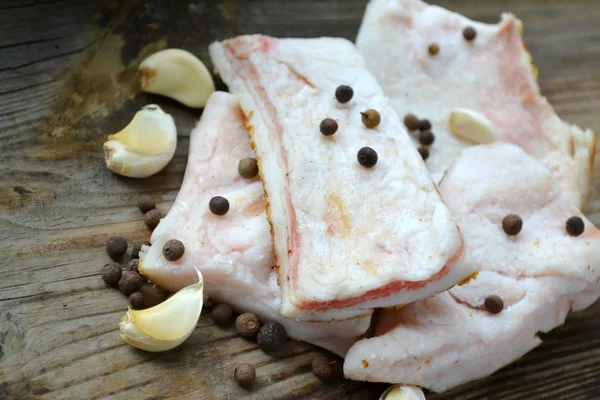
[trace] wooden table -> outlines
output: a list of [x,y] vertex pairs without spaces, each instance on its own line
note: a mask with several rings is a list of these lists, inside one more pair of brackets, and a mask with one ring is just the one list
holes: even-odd
[[[219,1],[193,2],[129,1],[116,8],[118,1],[4,0],[0,3],[0,388],[0,399],[85,399],[92,398],[273,399],[376,399],[387,386],[344,381],[322,383],[310,373],[310,361],[321,351],[307,344],[292,343],[283,358],[274,360],[237,335],[233,327],[217,328],[205,314],[190,339],[176,350],[159,355],[137,351],[120,341],[117,324],[127,307],[127,299],[117,291],[106,288],[97,273],[107,259],[103,246],[109,235],[121,234],[130,242],[150,237],[135,203],[141,192],[155,196],[163,213],[168,210],[181,183],[186,161],[189,130],[201,113],[160,97],[139,93],[135,75],[137,64],[148,54],[163,47],[181,47],[192,51],[208,63],[207,46],[213,40],[246,33],[309,37],[325,35],[355,38],[365,1]],[[600,2],[595,0],[469,1],[437,1],[480,21],[494,22],[505,9],[516,13],[525,22],[525,39],[540,71],[540,85],[563,119],[600,131]],[[516,363],[485,379],[427,399],[600,399],[600,303],[585,311],[571,316],[566,325],[544,336],[544,344]],[[108,134],[122,129],[141,105],[155,102],[175,116],[180,136],[176,156],[166,170],[146,180],[132,180],[113,175],[104,166],[101,144]],[[257,365],[258,377],[255,390],[245,391],[232,382],[233,367],[243,361]],[[600,167],[597,163],[587,215],[600,225]]]

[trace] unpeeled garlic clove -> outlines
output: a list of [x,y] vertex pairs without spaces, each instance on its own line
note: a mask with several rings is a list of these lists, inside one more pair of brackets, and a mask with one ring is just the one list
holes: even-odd
[[421,389],[415,386],[407,385],[400,385],[396,384],[387,389],[381,396],[379,400],[426,400],[425,396]]
[[109,135],[109,140],[104,143],[105,161],[109,170],[121,175],[134,178],[144,178],[155,174],[164,168],[174,156],[177,142],[177,135],[176,128],[173,118],[156,105],[148,105],[136,113],[132,121],[121,131],[113,135]]
[[191,334],[195,328],[201,313],[203,302],[203,281],[201,273],[197,269],[198,283],[184,288],[159,305],[143,310],[134,310],[129,308],[127,313],[121,320],[119,324],[121,338],[130,345],[149,352],[158,352],[172,349],[184,342]]
[[452,133],[459,137],[473,142],[477,144],[487,144],[498,140],[496,130],[492,122],[482,114],[469,109],[457,109],[452,111],[450,118],[450,129]]
[[158,94],[172,98],[189,107],[198,108],[204,107],[208,99],[215,89],[211,75],[205,65],[194,55],[184,50],[178,49],[166,49],[153,54],[144,60],[140,65],[138,70],[141,77],[142,91]]

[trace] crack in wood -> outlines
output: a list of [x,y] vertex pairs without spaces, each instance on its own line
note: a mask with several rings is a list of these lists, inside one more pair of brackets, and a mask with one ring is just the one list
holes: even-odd
[[47,1],[39,1],[31,3],[23,4],[17,5],[19,6],[0,7],[0,11],[9,10],[19,9],[31,7],[35,6],[53,4],[58,3],[64,1],[62,0],[51,0]]

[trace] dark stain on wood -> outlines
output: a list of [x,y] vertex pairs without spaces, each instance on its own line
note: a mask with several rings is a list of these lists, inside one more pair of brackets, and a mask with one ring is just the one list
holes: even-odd
[[124,62],[119,56],[126,40],[120,35],[109,31],[92,40],[100,42],[96,46],[88,47],[70,69],[66,73],[66,81],[53,108],[42,127],[38,140],[44,147],[31,152],[29,156],[48,161],[77,156],[88,150],[97,149],[107,138],[107,134],[114,133],[123,128],[130,118],[131,111],[128,107],[120,111],[121,105],[135,96],[139,87],[137,72],[138,65],[144,58],[167,45],[164,38],[146,44],[140,49],[138,58],[129,62]]
[[[148,354],[126,346],[118,336],[118,321],[127,308],[127,299],[103,283],[97,273],[108,259],[103,246],[112,234],[123,235],[130,243],[150,236],[135,202],[141,193],[154,195],[162,212],[166,213],[180,186],[186,162],[189,132],[202,112],[158,96],[141,93],[137,85],[137,66],[147,55],[163,47],[179,47],[195,53],[211,68],[207,47],[210,42],[239,34],[263,33],[275,36],[340,36],[354,41],[366,1],[358,0],[276,2],[272,0],[187,2],[90,0],[72,2],[4,0],[0,14],[0,173],[0,364],[0,399],[144,398],[261,399],[377,399],[388,385],[336,380],[324,383],[310,373],[311,359],[324,352],[304,343],[290,342],[283,357],[275,359],[262,353],[253,342],[241,339],[232,327],[217,328],[205,311],[190,339],[169,353]],[[581,0],[567,2],[559,0],[495,1],[440,0],[434,2],[486,22],[496,22],[501,11],[511,10],[525,22],[525,39],[539,69],[542,89],[563,119],[600,132],[600,57],[596,47],[600,40],[600,2]],[[443,394],[427,394],[428,400],[535,399],[594,399],[600,392],[600,307],[598,303],[587,310],[570,316],[564,326],[541,336],[545,343],[524,357],[483,380],[466,384]],[[122,129],[142,105],[156,103],[175,117],[179,142],[174,159],[163,172],[141,181],[115,176],[105,169],[101,145],[107,135]],[[250,362],[257,366],[257,383],[251,390],[241,389],[233,381],[233,369],[238,362]],[[587,213],[592,221],[600,225],[600,166],[596,166]],[[217,78],[217,88],[226,88]]]
[[14,192],[19,194],[22,195],[33,193],[22,186],[15,186],[13,189]]

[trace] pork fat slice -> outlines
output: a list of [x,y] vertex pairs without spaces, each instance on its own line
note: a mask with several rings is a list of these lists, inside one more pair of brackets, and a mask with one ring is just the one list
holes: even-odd
[[[479,23],[437,6],[430,6],[419,0],[374,0],[369,3],[357,39],[357,48],[365,58],[367,67],[378,80],[400,118],[411,112],[431,121],[435,139],[426,163],[434,181],[438,183],[461,149],[479,143],[465,140],[451,132],[450,119],[453,110],[462,109],[473,111],[491,123],[499,140],[518,145],[552,171],[559,183],[573,198],[575,204],[581,207],[588,192],[595,147],[595,137],[592,131],[583,129],[560,120],[550,104],[541,94],[536,80],[537,72],[522,40],[522,23],[512,15],[506,13],[498,24]],[[477,33],[474,40],[468,41],[462,36],[465,27],[473,27]],[[428,53],[428,46],[433,43],[439,44],[439,53],[433,56]]]
[[[202,115],[201,122],[192,130],[188,163],[183,183],[175,201],[166,217],[162,219],[152,236],[152,246],[143,248],[140,258],[140,270],[154,282],[171,291],[176,291],[197,281],[194,266],[202,272],[204,279],[204,292],[214,300],[230,304],[239,312],[254,312],[261,321],[275,320],[283,324],[291,337],[307,341],[342,355],[369,326],[370,317],[336,323],[307,323],[283,318],[280,313],[280,292],[273,264],[271,234],[265,211],[266,205],[262,185],[258,178],[246,179],[239,176],[237,169],[239,160],[255,156],[250,146],[244,118],[236,96],[217,92],[210,99]],[[161,253],[165,242],[173,238],[182,241],[186,249],[182,258],[174,262],[167,261]],[[228,198],[231,210],[224,216],[213,215],[208,208],[209,199],[217,195]]]
[[[370,313],[372,308],[400,305],[424,298],[448,288],[473,272],[475,266],[466,261],[462,237],[440,197],[406,131],[351,42],[341,39],[278,39],[262,36],[243,36],[209,46],[211,57],[218,71],[233,93],[243,95],[241,104],[250,125],[250,135],[256,150],[269,204],[267,213],[273,228],[275,251],[282,294],[282,315],[304,320],[343,319]],[[378,163],[370,169],[357,162],[357,152],[366,145],[378,152]],[[374,129],[367,129],[361,121],[361,112],[372,108],[381,114],[381,123]],[[332,136],[326,137],[319,132],[319,125],[324,118],[336,119],[340,129]],[[343,84],[351,86],[355,96],[346,104],[339,103],[334,96],[337,87]]]
[[[498,143],[466,149],[448,172],[439,187],[440,192],[457,221],[470,251],[481,270],[476,279],[431,298],[411,304],[399,310],[386,310],[377,316],[374,338],[358,341],[347,354],[344,366],[345,373],[350,379],[411,384],[425,387],[438,392],[469,381],[484,377],[517,359],[541,343],[536,332],[547,332],[563,323],[568,312],[587,308],[600,297],[600,231],[573,206],[569,197],[557,183],[551,171],[514,145]],[[509,213],[517,213],[523,220],[523,229],[517,236],[509,237],[502,229],[502,218]],[[585,221],[585,231],[581,236],[573,237],[566,232],[565,223],[570,216],[579,216]],[[484,301],[489,295],[499,295],[505,306],[499,314],[492,314],[485,310]]]

